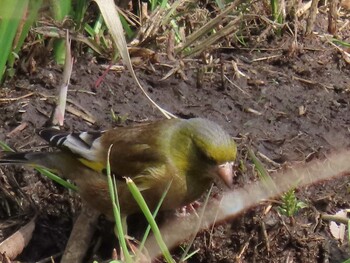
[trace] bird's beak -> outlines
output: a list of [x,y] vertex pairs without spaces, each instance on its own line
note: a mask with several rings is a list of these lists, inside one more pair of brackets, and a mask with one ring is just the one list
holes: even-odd
[[219,165],[217,169],[217,173],[224,183],[229,187],[231,187],[233,183],[233,162],[226,162],[226,163]]

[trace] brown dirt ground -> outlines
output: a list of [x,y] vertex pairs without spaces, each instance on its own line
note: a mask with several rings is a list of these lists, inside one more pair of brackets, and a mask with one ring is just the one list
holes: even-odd
[[[160,63],[153,65],[155,70],[146,64],[136,69],[137,75],[154,100],[175,115],[185,118],[197,116],[208,118],[222,125],[239,143],[239,157],[248,169],[244,173],[238,172],[237,186],[258,180],[245,151],[247,145],[269,157],[273,162],[263,161],[265,166],[273,172],[282,166],[290,166],[323,157],[331,151],[349,147],[350,137],[350,65],[345,63],[341,55],[336,49],[315,36],[303,39],[298,48],[291,53],[292,38],[287,36],[281,40],[253,49],[229,49],[217,50],[212,54],[220,63],[205,64],[200,61],[184,60],[183,71],[188,80],[183,79],[176,74],[163,81],[161,79],[170,69]],[[265,215],[264,211],[270,203],[264,203],[229,221],[210,230],[201,231],[195,240],[193,249],[201,249],[187,262],[340,262],[350,257],[348,242],[341,243],[329,234],[328,222],[318,222],[319,212],[334,213],[341,209],[350,207],[348,176],[338,179],[299,189],[296,196],[309,206],[300,210],[294,218],[294,223],[287,217],[278,215],[275,202],[271,211]],[[1,227],[0,240],[16,230],[25,219],[37,213],[36,228],[32,239],[19,259],[28,262],[36,261],[61,252],[64,248],[80,203],[76,196],[30,169],[19,167],[1,167],[0,216]],[[117,125],[111,119],[111,109],[128,123],[164,118],[143,96],[126,72],[109,72],[101,86],[92,94],[94,83],[104,71],[101,63],[96,63],[88,56],[78,58],[74,66],[69,94],[70,106],[88,113],[96,120],[93,125],[81,117],[67,113],[64,127],[69,130],[92,130],[109,128]],[[19,74],[12,80],[6,83],[0,94],[0,138],[18,151],[41,148],[44,144],[35,134],[36,130],[42,127],[51,111],[62,71],[50,64],[39,68],[32,74]],[[234,59],[238,67],[245,76],[237,77],[231,65]],[[8,134],[23,122],[27,126],[20,132]],[[160,60],[169,63],[164,55],[159,54]],[[222,79],[222,73],[236,85]],[[96,258],[109,257],[106,252]],[[4,98],[18,98],[5,102]],[[300,113],[301,106],[306,110]]]

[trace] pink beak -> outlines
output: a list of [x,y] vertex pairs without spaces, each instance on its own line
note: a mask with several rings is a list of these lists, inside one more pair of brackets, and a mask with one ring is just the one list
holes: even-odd
[[228,187],[231,187],[233,183],[233,164],[232,162],[229,162],[222,164],[218,166],[218,168],[217,172],[219,176],[224,182]]

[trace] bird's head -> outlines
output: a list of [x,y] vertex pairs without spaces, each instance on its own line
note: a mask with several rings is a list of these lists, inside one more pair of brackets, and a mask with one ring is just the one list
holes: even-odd
[[229,134],[223,130],[220,126],[213,122],[205,119],[196,118],[188,120],[188,125],[191,138],[202,160],[211,165],[209,175],[214,176],[214,180],[216,181],[217,177],[223,181],[227,186],[231,186],[233,181],[233,164],[236,158],[237,150],[236,144]]

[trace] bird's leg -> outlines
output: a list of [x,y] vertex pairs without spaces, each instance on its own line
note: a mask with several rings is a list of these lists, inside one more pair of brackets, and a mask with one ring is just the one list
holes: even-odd
[[124,235],[128,236],[127,235],[127,216],[122,216],[121,218],[122,228]]
[[[134,238],[128,235],[127,217],[128,216],[121,216],[122,231],[124,235],[124,239],[125,238],[128,240],[134,240]],[[117,237],[118,237],[117,227],[115,226],[114,232]]]
[[127,243],[129,240],[133,240],[135,239],[131,236],[129,236],[127,230],[128,232],[127,220],[127,216],[124,216],[120,219],[122,219],[122,227],[124,235],[125,239],[126,237]]

